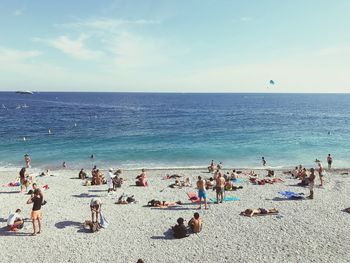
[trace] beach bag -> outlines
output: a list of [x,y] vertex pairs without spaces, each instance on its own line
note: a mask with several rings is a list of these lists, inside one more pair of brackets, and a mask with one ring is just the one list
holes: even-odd
[[107,228],[109,224],[106,218],[102,212],[100,212],[100,224],[102,228]]

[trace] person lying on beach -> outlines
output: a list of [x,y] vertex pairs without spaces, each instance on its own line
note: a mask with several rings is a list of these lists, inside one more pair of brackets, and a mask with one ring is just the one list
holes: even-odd
[[142,169],[142,171],[140,175],[135,178],[137,179],[136,184],[138,186],[148,186],[147,176],[145,170],[146,169]]
[[348,213],[350,213],[350,206],[349,208],[345,208],[344,211]]
[[24,223],[23,219],[21,215],[21,209],[17,209],[14,213],[10,215],[7,221],[7,224],[8,230],[12,231],[16,231],[23,228]]
[[268,209],[263,208],[260,208],[256,209],[246,209],[245,211],[241,212],[241,216],[242,215],[246,216],[251,217],[255,215],[265,215],[269,214],[278,213],[278,210],[276,208]]
[[177,224],[173,227],[172,228],[174,237],[178,239],[188,237],[189,235],[187,231],[187,229],[185,225],[184,224],[184,219],[180,217],[180,218],[177,219]]
[[40,177],[44,176],[48,176],[49,174],[49,170],[48,169],[44,171],[39,175]]
[[171,202],[163,201],[152,199],[153,200],[149,201],[147,205],[151,207],[157,207],[162,208],[174,206],[182,205],[182,202],[181,201]]
[[87,174],[83,168],[81,168],[81,169],[78,176],[80,180],[81,179],[84,180],[87,178]]
[[199,233],[202,229],[202,217],[201,219],[199,213],[195,212],[193,218],[189,221],[188,225],[194,234],[195,233]]
[[184,181],[181,181],[177,179],[175,181],[173,184],[169,185],[170,188],[174,188],[189,187],[191,186],[191,181],[189,177],[186,177]]
[[117,204],[126,204],[135,203],[136,201],[134,197],[134,195],[130,196],[123,194],[118,198],[118,199],[116,203]]
[[164,178],[165,179],[175,179],[180,178],[183,176],[176,174],[171,175],[167,174]]
[[240,189],[244,188],[242,187],[244,186],[236,186],[229,180],[228,179],[225,183],[225,191],[234,191]]

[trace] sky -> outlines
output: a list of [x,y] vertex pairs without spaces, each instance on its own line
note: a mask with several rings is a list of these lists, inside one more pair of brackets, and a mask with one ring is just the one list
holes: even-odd
[[[0,0],[0,91],[30,90],[39,91],[93,91],[132,92],[336,92],[350,92],[350,15],[350,0],[290,0],[285,1],[273,0],[128,0],[99,1],[87,0],[34,1]],[[276,84],[268,84],[272,78]]]

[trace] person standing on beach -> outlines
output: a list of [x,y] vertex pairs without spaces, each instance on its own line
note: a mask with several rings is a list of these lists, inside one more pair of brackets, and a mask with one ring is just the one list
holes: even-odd
[[323,179],[324,173],[324,169],[320,160],[316,159],[315,161],[317,165],[317,168],[320,180],[320,185],[322,188],[323,184]]
[[[34,196],[29,198],[27,202],[27,204],[32,204],[33,202],[33,209],[32,207],[31,217],[33,225],[33,234],[31,235],[35,236],[38,232],[39,235],[41,232],[41,225],[42,215],[41,208],[43,201],[43,195],[40,189],[38,188],[37,187],[34,191]],[[38,226],[39,230],[40,231],[36,232],[36,228],[35,221],[38,221]]]
[[30,164],[31,160],[30,156],[27,154],[25,154],[24,157],[26,168],[31,168]]
[[115,176],[115,174],[113,174],[113,168],[109,168],[109,172],[107,174],[107,178],[106,178],[107,180],[108,188],[107,192],[109,193],[111,191],[115,191],[114,185],[113,184],[113,180]]
[[205,188],[206,184],[205,180],[202,179],[201,176],[198,176],[197,186],[198,190],[198,194],[200,205],[199,209],[201,209],[202,199],[204,199],[205,209],[209,209],[207,207],[207,199],[206,190]]
[[223,198],[224,192],[225,181],[224,176],[223,178],[220,170],[218,170],[216,181],[216,191],[217,205],[220,201],[221,204],[223,202]]
[[313,199],[314,193],[314,186],[315,174],[315,170],[316,169],[312,168],[310,170],[311,173],[309,177],[308,178],[309,183],[310,195],[308,197],[309,199]]
[[328,154],[327,159],[328,166],[328,170],[330,170],[332,165],[333,159],[331,155],[332,154]]
[[266,166],[266,161],[264,157],[262,157],[262,165],[265,166]]

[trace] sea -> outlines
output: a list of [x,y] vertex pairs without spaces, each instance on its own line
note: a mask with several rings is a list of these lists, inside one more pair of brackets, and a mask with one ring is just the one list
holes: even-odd
[[288,168],[301,164],[312,167],[316,158],[326,163],[326,158],[329,153],[334,157],[334,166],[340,168],[350,167],[350,94],[293,94],[195,93],[113,93],[37,92],[32,95],[18,94],[14,92],[0,92],[0,168],[16,168],[24,165],[24,154],[30,154],[33,167],[54,169],[61,167],[64,161],[71,169],[88,168],[94,165],[104,168],[108,167],[129,169],[150,168],[195,168],[208,166],[212,159],[216,163],[221,161],[225,168],[261,168],[261,158],[265,157],[269,166],[275,168]]

